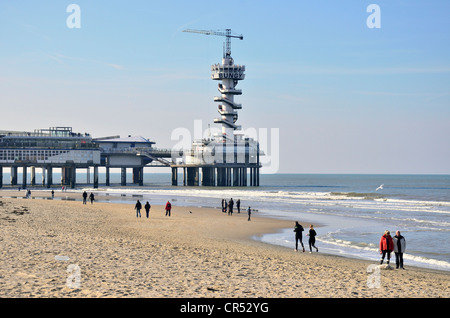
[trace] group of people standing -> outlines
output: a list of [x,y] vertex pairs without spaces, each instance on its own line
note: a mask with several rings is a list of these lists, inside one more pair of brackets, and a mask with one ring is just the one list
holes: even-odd
[[392,237],[389,230],[386,230],[382,236],[381,236],[379,245],[379,249],[381,256],[380,265],[383,264],[385,257],[387,257],[387,263],[389,266],[390,260],[391,252],[395,252],[396,264],[396,269],[404,269],[403,264],[403,254],[406,248],[406,239],[401,235],[400,231],[396,231],[396,236]]
[[[232,215],[233,213],[234,206],[234,202],[232,198],[228,201],[226,199],[222,199],[222,212],[226,213],[228,210],[228,215]],[[240,200],[239,198],[236,202],[236,207],[239,214],[240,212]]]
[[[403,262],[403,254],[406,248],[406,239],[401,235],[400,231],[396,231],[396,235],[392,237],[387,229],[381,237],[379,244],[379,251],[381,255],[380,266],[384,261],[386,257],[388,266],[390,262],[391,253],[394,252],[396,261],[396,269],[404,269]],[[296,221],[294,229],[295,235],[295,251],[298,251],[298,243],[300,242],[303,252],[305,252],[304,245],[302,241],[302,233],[304,230],[303,226]],[[314,247],[318,253],[318,249],[315,245],[315,237],[317,234],[314,229],[313,225],[310,225],[309,233],[306,235],[309,236],[309,245],[310,253],[312,253],[312,248]]]
[[[142,205],[140,201],[138,199],[135,205],[136,215],[137,219],[139,216],[139,218],[141,217],[141,213]],[[170,201],[167,201],[166,205],[165,206],[166,216],[170,216],[171,214],[171,209],[172,207]],[[144,207],[146,212],[146,218],[149,218],[149,215],[151,207],[150,203],[147,201]]]
[[[86,191],[84,191],[82,195],[83,199],[83,204],[86,204],[87,198],[88,196]],[[91,192],[89,196],[89,199],[91,202],[92,205],[95,199],[95,195]]]
[[[228,201],[226,199],[222,199],[222,211],[223,213],[227,213],[227,211],[230,216],[233,214],[234,204],[234,202],[232,198]],[[237,213],[240,213],[241,205],[240,199],[239,198],[236,202]],[[250,205],[247,209],[248,219],[249,222],[251,219],[251,208]]]
[[[295,235],[295,251],[298,251],[298,243],[299,241],[302,247],[302,251],[305,252],[305,249],[302,240],[303,236],[302,231],[303,233],[304,229],[302,225],[297,221],[296,220],[294,229]],[[314,231],[314,227],[311,223],[310,228],[308,234],[305,234],[310,237],[308,241],[309,245],[310,253],[312,253],[312,248],[313,246],[316,250],[318,253],[318,249],[315,245],[315,237],[317,234],[315,230]]]

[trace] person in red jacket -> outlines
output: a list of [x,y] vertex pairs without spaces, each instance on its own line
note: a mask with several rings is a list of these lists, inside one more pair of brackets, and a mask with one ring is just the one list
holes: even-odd
[[386,230],[384,234],[382,236],[380,240],[380,244],[379,249],[380,249],[381,259],[380,264],[383,264],[384,259],[387,255],[387,264],[389,264],[390,260],[390,254],[394,249],[394,245],[393,240],[388,230]]
[[170,216],[171,212],[171,204],[168,200],[165,207],[166,215],[167,216],[171,217]]

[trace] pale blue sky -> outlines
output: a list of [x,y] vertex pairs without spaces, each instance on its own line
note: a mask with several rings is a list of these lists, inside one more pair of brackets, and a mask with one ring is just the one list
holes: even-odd
[[[111,135],[140,135],[155,140],[158,147],[170,147],[177,142],[169,139],[173,130],[182,126],[193,131],[194,120],[202,120],[205,130],[217,114],[217,104],[212,101],[217,93],[217,83],[210,79],[209,66],[221,60],[223,38],[180,32],[186,28],[219,30],[227,28],[244,35],[244,41],[232,40],[232,54],[236,63],[246,65],[246,79],[238,84],[244,94],[235,98],[244,105],[238,121],[244,128],[280,128],[280,173],[450,173],[450,38],[450,1],[350,1],[105,1],[51,1],[1,0],[0,5],[0,130],[31,130],[53,126],[72,126],[76,132],[89,132],[96,137]],[[66,7],[73,2],[81,7],[81,29],[68,29]],[[366,7],[373,2],[381,7],[381,29],[368,29]]]

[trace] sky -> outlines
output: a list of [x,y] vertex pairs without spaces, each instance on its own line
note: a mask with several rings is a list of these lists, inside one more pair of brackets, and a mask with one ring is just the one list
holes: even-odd
[[[271,1],[258,0],[200,1],[173,1],[1,0],[0,5],[0,130],[30,131],[59,126],[70,126],[76,132],[88,132],[94,137],[121,135],[143,136],[156,142],[156,148],[172,148],[178,141],[173,135],[179,128],[189,131],[195,138],[194,125],[201,121],[201,131],[218,127],[212,120],[219,115],[213,97],[218,95],[217,82],[210,79],[210,65],[221,62],[224,37],[181,32],[185,29],[222,30],[229,28],[236,34],[243,34],[244,40],[232,39],[231,50],[235,63],[246,65],[246,78],[237,85],[244,93],[234,99],[243,106],[237,122],[246,130],[253,129],[259,133],[267,132],[269,141],[261,141],[271,173],[450,174],[450,4],[448,0],[420,1],[415,0]],[[75,3],[80,9],[79,19],[73,20],[72,11],[66,8]],[[371,3],[379,6],[379,16],[372,16],[375,12],[366,10]],[[368,21],[380,21],[379,27],[370,28]],[[71,22],[79,22],[79,27],[70,28]]]

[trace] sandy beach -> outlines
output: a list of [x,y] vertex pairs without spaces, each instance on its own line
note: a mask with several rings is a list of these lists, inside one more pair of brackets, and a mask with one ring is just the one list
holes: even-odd
[[328,255],[320,253],[309,253],[296,252],[292,249],[266,244],[252,239],[256,236],[286,228],[293,228],[295,222],[260,217],[256,211],[249,222],[246,213],[228,215],[217,209],[182,207],[173,205],[171,217],[166,216],[162,206],[152,206],[148,220],[143,209],[138,219],[133,204],[105,203],[83,204],[79,193],[55,192],[56,200],[49,200],[49,192],[33,191],[31,199],[24,199],[25,191],[0,191],[0,243],[1,247],[0,270],[0,298],[40,298],[54,297],[71,298],[125,297],[180,298],[220,298],[225,297],[254,298],[258,297],[281,298],[449,298],[450,273],[405,266],[406,270],[377,270],[371,267],[374,262]]

